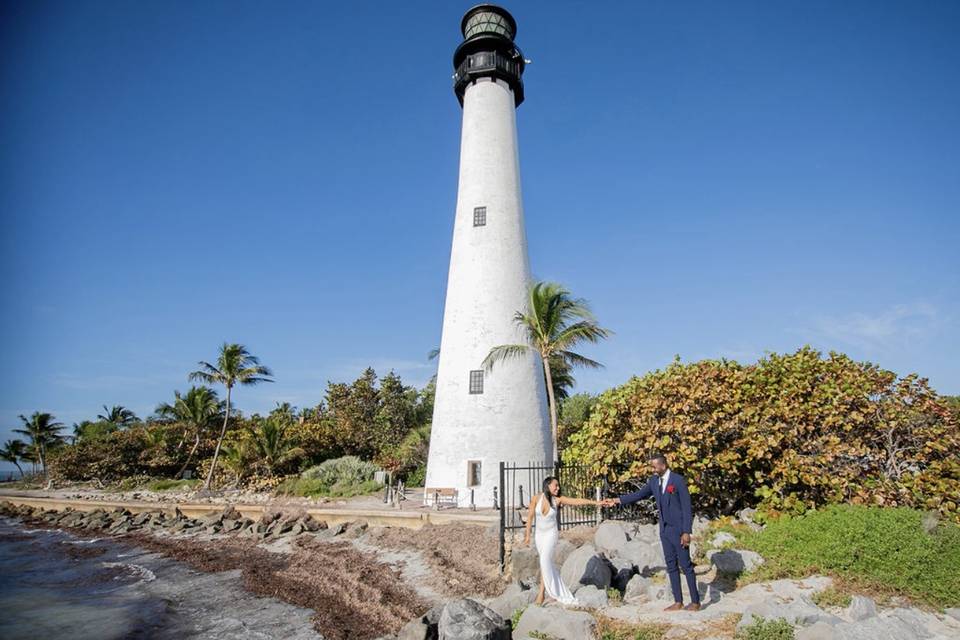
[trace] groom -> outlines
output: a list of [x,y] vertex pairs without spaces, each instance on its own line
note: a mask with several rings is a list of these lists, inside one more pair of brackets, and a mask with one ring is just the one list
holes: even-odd
[[689,548],[692,531],[692,513],[691,502],[684,477],[668,469],[666,457],[658,453],[649,459],[654,474],[639,491],[602,501],[603,506],[626,505],[651,497],[655,498],[659,513],[660,537],[675,603],[665,609],[672,612],[684,608],[678,566],[685,575],[692,601],[685,610],[697,611],[701,608],[694,570],[690,557]]

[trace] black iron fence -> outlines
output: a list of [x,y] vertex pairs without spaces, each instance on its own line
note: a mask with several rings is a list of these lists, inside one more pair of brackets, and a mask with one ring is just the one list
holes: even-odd
[[[636,491],[644,484],[645,478],[621,480],[629,469],[622,468],[612,469],[607,475],[596,475],[585,465],[567,465],[530,462],[526,464],[501,462],[499,487],[496,497],[500,516],[499,539],[500,567],[502,572],[505,561],[506,538],[508,534],[525,529],[531,498],[541,492],[544,479],[550,476],[557,476],[563,496],[598,500]],[[647,522],[654,522],[655,508],[651,501],[644,500],[625,507],[602,508],[598,506],[562,507],[557,511],[558,527],[562,530],[582,525],[594,526],[607,519]]]

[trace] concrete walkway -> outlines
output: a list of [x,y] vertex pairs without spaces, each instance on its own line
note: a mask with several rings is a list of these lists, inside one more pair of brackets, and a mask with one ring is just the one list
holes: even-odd
[[429,524],[441,524],[456,523],[483,526],[492,526],[499,522],[498,512],[488,509],[475,511],[449,508],[438,510],[422,506],[421,500],[407,499],[400,510],[373,498],[345,501],[341,504],[329,504],[319,507],[280,500],[259,504],[236,502],[199,502],[181,501],[113,500],[97,498],[80,499],[51,495],[44,491],[28,490],[0,490],[0,499],[14,504],[55,510],[72,509],[85,512],[101,509],[111,510],[117,508],[126,509],[133,513],[148,511],[161,511],[172,513],[178,508],[186,517],[197,518],[209,514],[221,512],[230,504],[245,517],[257,519],[267,510],[303,510],[317,520],[326,522],[330,525],[362,520],[373,526],[393,526],[417,529]]

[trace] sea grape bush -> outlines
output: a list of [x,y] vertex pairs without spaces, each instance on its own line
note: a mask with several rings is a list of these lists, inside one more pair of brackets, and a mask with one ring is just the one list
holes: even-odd
[[686,364],[676,362],[603,393],[582,428],[570,436],[570,445],[563,454],[566,463],[588,463],[598,474],[612,474],[615,467],[630,466],[617,480],[647,475],[647,456],[656,450],[668,455],[672,466],[687,476],[699,510],[725,514],[756,503],[773,511],[800,513],[818,505],[844,502],[929,509],[960,521],[960,429],[957,411],[915,374],[900,377],[869,362],[858,362],[834,351],[825,356],[809,346],[790,354],[769,354],[750,366],[727,360],[707,360]]

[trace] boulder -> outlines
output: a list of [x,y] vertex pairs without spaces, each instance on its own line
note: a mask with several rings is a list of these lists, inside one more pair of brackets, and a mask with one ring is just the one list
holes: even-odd
[[449,602],[444,606],[438,621],[438,640],[511,640],[511,623],[491,609],[474,600],[465,598]]
[[737,549],[727,549],[725,550],[708,552],[707,556],[710,561],[717,569],[720,573],[737,574],[753,570],[764,562],[763,557],[753,551]]
[[625,590],[627,584],[636,573],[636,570],[632,562],[623,558],[616,557],[609,560],[613,574],[611,581],[613,587],[622,592]]
[[443,609],[443,605],[438,605],[422,615],[409,621],[401,630],[397,636],[397,640],[437,640],[438,636],[438,622]]
[[665,568],[665,566],[662,549],[659,544],[651,544],[642,539],[637,538],[628,542],[618,552],[617,557],[622,558],[631,562],[638,572],[649,575]]
[[623,596],[625,601],[643,601],[649,599],[648,590],[651,584],[650,580],[640,575],[633,575],[627,584]]
[[801,628],[796,630],[794,636],[795,640],[836,640],[839,638],[838,633],[835,627],[825,622],[818,622],[810,626]]
[[561,538],[558,541],[554,553],[554,560],[557,566],[562,566],[571,553],[576,550],[577,546],[567,540]]
[[846,610],[846,614],[849,619],[855,621],[860,621],[877,616],[877,609],[874,601],[867,597],[856,595],[853,596],[849,605]]
[[595,637],[596,621],[588,612],[569,610],[556,607],[546,607],[531,605],[525,609],[518,622],[513,634],[515,638],[524,638],[537,634],[541,637],[547,636],[559,640],[582,640]]
[[659,524],[637,524],[632,528],[631,541],[637,540],[641,540],[651,544],[660,545],[660,539]]
[[535,548],[532,545],[524,547],[520,546],[515,546],[511,549],[510,560],[511,575],[514,581],[522,582],[526,584],[533,584],[538,582],[539,576],[539,557]]
[[946,615],[960,622],[960,608],[948,608],[943,611]]
[[610,556],[615,555],[617,551],[627,543],[629,539],[621,523],[617,521],[608,520],[601,523],[594,534],[594,542],[596,549]]
[[712,539],[710,543],[713,547],[719,548],[729,544],[735,544],[737,540],[733,535],[727,532],[721,531],[716,534]]
[[525,588],[516,582],[507,587],[501,595],[486,602],[486,606],[493,610],[506,620],[512,619],[513,614],[516,610],[521,609],[532,603],[536,599],[537,589],[529,588]]
[[585,585],[576,591],[576,598],[579,606],[593,609],[605,607],[609,604],[609,599],[605,590],[601,590],[592,585]]
[[610,585],[611,577],[611,569],[604,557],[598,554],[593,545],[586,544],[570,554],[561,568],[561,577],[571,590],[575,592],[580,585],[591,584],[604,590]]
[[807,626],[822,622],[833,625],[842,621],[838,618],[826,612],[806,598],[802,597],[791,601],[780,602],[772,598],[747,606],[740,621],[737,626],[738,631],[753,623],[755,618],[760,617],[768,620],[782,618],[794,625]]

